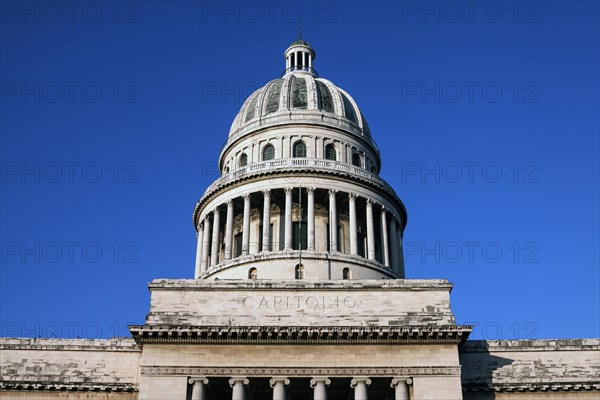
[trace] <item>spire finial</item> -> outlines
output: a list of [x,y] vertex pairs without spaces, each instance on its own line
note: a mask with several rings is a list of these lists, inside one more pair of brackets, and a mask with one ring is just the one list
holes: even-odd
[[301,18],[301,16],[298,20],[298,40],[302,40],[301,33],[302,33]]

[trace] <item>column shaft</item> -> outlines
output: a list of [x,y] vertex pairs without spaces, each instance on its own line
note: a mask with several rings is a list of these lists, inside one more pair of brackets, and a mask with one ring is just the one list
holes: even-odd
[[330,242],[330,249],[328,249],[332,252],[336,252],[338,247],[337,238],[337,219],[336,200],[336,196],[337,190],[330,189],[329,194],[329,220]]
[[202,252],[201,271],[202,273],[206,271],[208,266],[208,258],[210,250],[209,234],[211,227],[211,222],[208,214],[204,219],[203,244],[202,248]]
[[224,256],[225,260],[230,260],[232,257],[232,248],[233,226],[233,216],[234,212],[232,199],[227,202],[226,230],[225,231],[225,254]]
[[350,236],[350,255],[358,255],[357,236],[357,232],[356,209],[356,194],[349,194],[349,224]]
[[290,380],[286,378],[274,378],[269,381],[270,385],[273,389],[273,400],[286,400],[286,388],[285,386],[290,384]]
[[381,217],[381,226],[383,246],[383,261],[385,266],[388,267],[390,266],[389,252],[388,231],[386,211],[382,206]]
[[201,274],[202,255],[204,235],[203,234],[203,225],[200,220],[198,225],[197,246],[195,265],[195,279],[198,279]]
[[367,234],[368,256],[368,260],[376,260],[375,251],[374,223],[373,218],[373,204],[372,200],[368,199],[367,200],[366,212],[367,224]]
[[292,205],[292,196],[293,188],[287,187],[285,190],[285,225],[284,250],[292,250]]
[[391,214],[390,223],[390,235],[391,249],[390,247],[391,255],[391,263],[393,270],[395,274],[399,275],[399,270],[400,270],[397,247],[398,243],[396,221],[395,217]]
[[270,190],[263,191],[264,195],[263,212],[263,222],[262,243],[262,251],[264,252],[269,251],[270,227]]
[[219,207],[217,206],[213,212],[214,216],[213,221],[213,230],[211,248],[211,266],[215,266],[218,262],[219,245],[220,227],[220,216]]
[[191,400],[205,400],[205,385],[208,384],[208,379],[204,378],[190,378],[189,381],[193,386],[192,387],[192,391]]
[[354,389],[354,400],[368,400],[368,396],[367,385],[371,385],[371,380],[367,378],[359,378],[351,380],[351,385]]
[[308,212],[308,219],[307,223],[308,237],[308,250],[315,250],[315,230],[314,195],[314,188],[308,188],[307,190],[308,206],[307,204]]
[[245,256],[249,254],[249,249],[250,227],[250,205],[251,207],[250,198],[250,194],[246,194],[244,197],[243,225],[242,238],[242,255]]

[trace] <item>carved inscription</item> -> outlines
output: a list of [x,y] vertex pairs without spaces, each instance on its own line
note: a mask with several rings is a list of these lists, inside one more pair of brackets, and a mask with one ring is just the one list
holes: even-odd
[[353,309],[358,307],[358,301],[352,296],[278,296],[247,296],[242,298],[241,302],[244,307],[254,309],[275,310],[304,309],[322,309],[320,310],[330,309],[334,310],[341,309]]

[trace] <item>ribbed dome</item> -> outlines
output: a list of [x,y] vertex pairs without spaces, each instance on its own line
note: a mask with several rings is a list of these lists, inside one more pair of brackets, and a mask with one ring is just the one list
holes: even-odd
[[292,120],[296,123],[305,119],[314,124],[315,115],[323,119],[327,117],[342,120],[350,126],[352,131],[370,138],[371,134],[367,122],[353,99],[349,94],[326,79],[316,77],[303,71],[287,73],[283,78],[273,80],[250,95],[241,108],[232,125],[229,134],[229,138],[251,126],[256,126],[267,119],[281,121],[281,116],[286,115],[288,120]]

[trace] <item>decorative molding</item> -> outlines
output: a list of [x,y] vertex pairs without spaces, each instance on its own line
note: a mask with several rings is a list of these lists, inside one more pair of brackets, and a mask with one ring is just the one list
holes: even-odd
[[33,391],[48,391],[57,392],[61,391],[76,392],[82,391],[87,392],[127,392],[131,393],[138,392],[138,384],[122,383],[66,383],[46,382],[8,381],[0,381],[0,389],[4,390]]
[[566,382],[554,383],[550,382],[528,383],[484,384],[475,384],[463,383],[462,388],[463,392],[551,392],[564,391],[568,392],[579,391],[600,391],[600,382],[596,381],[587,381],[585,382]]
[[176,343],[211,344],[259,344],[263,345],[302,344],[311,344],[315,345],[328,344],[368,344],[372,345],[391,344],[461,344],[466,340],[471,330],[471,326],[430,326],[388,327],[348,326],[342,327],[328,326],[177,326],[130,325],[129,329],[135,341],[140,344],[153,343],[172,344]]
[[[354,377],[358,376],[379,377],[412,376],[460,376],[461,372],[460,366],[418,366],[396,367],[273,367],[237,367],[227,366],[221,367],[199,366],[141,366],[141,374],[147,376],[192,376],[197,375],[210,377],[219,376],[232,377],[236,376],[253,377],[271,377],[275,376],[298,377],[312,377],[312,381],[323,381],[327,384],[328,377]],[[320,376],[324,378],[315,378]]]

